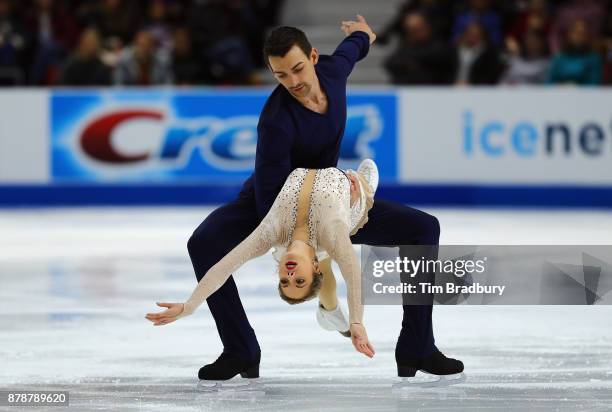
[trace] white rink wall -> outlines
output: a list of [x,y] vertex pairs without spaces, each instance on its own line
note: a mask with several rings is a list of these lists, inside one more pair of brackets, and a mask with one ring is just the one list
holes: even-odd
[[[380,195],[409,204],[436,206],[583,207],[612,208],[612,92],[605,88],[478,88],[466,89],[432,88],[350,87],[347,105],[348,118],[338,166],[355,168],[361,159],[371,157],[377,162],[381,175]],[[158,88],[146,89],[119,89],[56,90],[17,89],[0,93],[0,206],[135,205],[171,205],[216,204],[232,200],[253,168],[257,137],[256,128],[258,115],[271,89]]]

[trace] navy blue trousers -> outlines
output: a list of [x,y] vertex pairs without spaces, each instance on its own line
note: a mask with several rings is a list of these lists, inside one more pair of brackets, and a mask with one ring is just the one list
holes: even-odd
[[[198,282],[205,275],[207,271],[253,231],[258,225],[260,220],[257,215],[254,197],[249,192],[240,194],[236,200],[213,211],[198,227],[188,241],[188,249]],[[433,216],[413,208],[401,204],[376,198],[374,204],[368,215],[369,219],[365,226],[351,239],[354,244],[365,244],[375,246],[404,245],[438,245],[440,229],[438,220]],[[206,300],[214,318],[225,352],[250,360],[255,359],[261,351],[254,331],[248,321],[234,280],[231,276],[224,285]],[[409,358],[423,358],[435,350],[432,326],[432,305],[404,305],[402,325],[396,348],[396,357]]]

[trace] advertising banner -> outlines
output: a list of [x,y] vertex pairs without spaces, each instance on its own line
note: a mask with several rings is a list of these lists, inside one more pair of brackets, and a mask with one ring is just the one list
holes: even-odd
[[[130,91],[53,92],[51,99],[51,175],[54,182],[130,182],[134,183],[210,181],[236,183],[248,177],[253,171],[257,139],[257,126],[259,115],[270,90],[202,90],[195,91],[166,91],[162,90]],[[382,179],[395,181],[397,177],[397,127],[395,93],[351,94],[348,101],[346,130],[341,149],[340,168],[356,168],[362,158],[374,158],[379,165]]]
[[402,89],[401,94],[401,181],[410,183],[461,184],[612,185],[612,93],[606,89],[590,89],[562,88],[554,89],[488,88],[463,90],[433,89]]

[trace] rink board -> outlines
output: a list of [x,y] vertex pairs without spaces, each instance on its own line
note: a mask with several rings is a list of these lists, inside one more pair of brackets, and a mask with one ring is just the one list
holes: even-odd
[[[379,196],[412,204],[473,206],[612,207],[612,93],[606,89],[498,88],[457,89],[439,88],[351,88],[347,102],[347,123],[339,160],[340,168],[356,168],[362,158],[373,158],[379,166],[381,178]],[[155,88],[151,89],[11,90],[0,95],[0,206],[29,205],[219,204],[234,198],[254,168],[258,117],[271,88],[233,89],[198,88],[192,89]]]

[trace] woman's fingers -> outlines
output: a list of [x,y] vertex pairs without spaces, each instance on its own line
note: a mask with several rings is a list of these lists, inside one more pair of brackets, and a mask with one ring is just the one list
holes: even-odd
[[147,313],[145,317],[150,320],[157,320],[161,319],[165,317],[174,317],[168,314],[173,313],[173,309],[178,305],[172,303],[162,302],[156,302],[156,305],[160,307],[167,308],[167,309],[161,312],[157,313]]
[[177,319],[169,318],[165,318],[161,319],[152,321],[154,322],[154,326],[156,326],[165,325],[173,322]]
[[361,344],[360,347],[360,352],[371,358],[374,356],[374,352],[368,344]]
[[145,317],[150,320],[153,321],[162,319],[165,315],[162,313],[158,314],[147,314]]
[[158,306],[163,307],[169,308],[160,313],[147,313],[145,318],[150,321],[156,326],[163,325],[170,323],[176,320],[174,315],[170,315],[169,312],[171,311],[170,307],[173,305],[166,303],[157,303]]
[[353,344],[356,350],[361,353],[371,358],[374,356],[374,352],[371,349],[367,344],[367,340],[365,343],[360,337],[357,337],[354,341],[353,339]]
[[357,349],[357,351],[371,358],[375,355],[374,354],[368,346],[364,344],[360,344],[356,349]]
[[368,342],[367,345],[368,348],[371,352],[373,356],[375,353],[374,347],[371,345],[372,344]]

